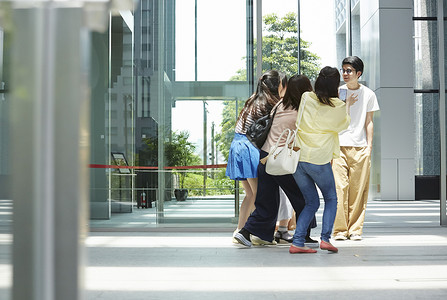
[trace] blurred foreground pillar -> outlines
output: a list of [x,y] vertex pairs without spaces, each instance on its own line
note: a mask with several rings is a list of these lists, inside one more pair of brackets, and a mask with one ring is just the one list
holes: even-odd
[[132,1],[79,0],[75,1],[0,1],[0,24],[11,37],[11,57],[11,131],[13,222],[13,300],[84,299],[84,243],[88,228],[87,204],[88,200],[89,128],[89,103],[90,99],[88,82],[89,68],[90,30],[107,30],[110,11],[118,4],[132,5]]

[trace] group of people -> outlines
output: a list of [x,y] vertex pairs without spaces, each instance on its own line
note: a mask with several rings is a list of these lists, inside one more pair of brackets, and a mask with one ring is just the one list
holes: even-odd
[[[289,253],[313,253],[318,252],[307,243],[319,243],[310,237],[311,229],[317,227],[315,215],[320,205],[318,187],[325,201],[319,249],[335,252],[339,250],[330,243],[331,234],[337,240],[361,240],[362,231],[368,194],[370,162],[373,134],[373,112],[379,109],[376,97],[370,89],[358,82],[364,68],[362,60],[354,55],[343,59],[341,71],[331,67],[325,67],[320,71],[313,88],[309,79],[303,75],[295,75],[288,79],[284,73],[272,70],[266,72],[259,78],[255,92],[246,102],[237,120],[234,139],[231,144],[226,173],[232,180],[240,180],[245,191],[245,197],[241,205],[238,226],[233,235],[233,241],[245,246],[274,244],[282,240],[291,243]],[[296,130],[297,134],[292,146],[300,148],[300,158],[295,173],[278,176],[267,174],[265,164],[259,162],[268,155],[271,148],[278,142],[280,146],[285,146],[285,137],[280,139],[282,132],[286,129]],[[247,130],[255,121],[268,114],[274,119],[264,145],[259,150],[246,137]],[[287,221],[279,209],[283,210],[288,205],[292,207],[296,215],[296,229],[293,236],[288,232]],[[346,84],[340,87],[340,72]],[[274,231],[279,220],[278,231]]]

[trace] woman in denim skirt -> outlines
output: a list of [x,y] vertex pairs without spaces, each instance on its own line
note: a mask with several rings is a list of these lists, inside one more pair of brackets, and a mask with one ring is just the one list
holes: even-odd
[[231,144],[229,154],[226,172],[226,176],[234,180],[240,180],[245,191],[245,197],[241,205],[238,223],[238,227],[235,231],[236,234],[244,225],[249,215],[254,209],[254,202],[256,197],[257,185],[257,171],[260,158],[260,151],[246,138],[246,133],[249,127],[258,119],[268,114],[279,100],[281,96],[280,95],[285,88],[287,83],[287,79],[285,75],[275,70],[271,70],[264,73],[259,80],[257,84],[256,90],[246,102],[238,117],[235,129],[235,135]]

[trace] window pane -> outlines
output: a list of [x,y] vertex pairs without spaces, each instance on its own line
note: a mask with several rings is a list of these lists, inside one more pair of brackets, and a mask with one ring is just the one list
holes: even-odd
[[[12,230],[13,212],[12,191],[10,191],[11,173],[10,165],[11,155],[9,150],[10,146],[10,132],[11,128],[10,105],[10,94],[7,93],[6,89],[9,88],[9,76],[10,52],[9,48],[11,36],[3,31],[3,28],[0,27],[0,125],[0,215],[0,243],[1,263],[4,267],[4,270],[12,264]],[[12,272],[8,271],[2,271],[2,289],[0,292],[0,297],[4,297],[8,300],[11,294],[12,276]]]
[[[330,66],[335,67],[339,66],[336,56],[336,32],[335,10],[334,1],[325,0],[323,1],[315,1],[305,0],[301,2],[300,8],[301,46],[301,65],[304,72],[306,66],[312,66],[315,77],[323,66]],[[320,20],[324,20],[324,26],[315,26],[315,20],[313,16]],[[306,50],[307,54],[303,55]]]
[[414,17],[436,17],[437,15],[437,1],[435,0],[414,0]]
[[[447,35],[447,23],[445,20],[444,22],[444,74],[446,74],[447,70],[447,67],[445,63],[447,59],[445,55],[446,55],[447,45],[446,41]],[[445,75],[445,83],[447,87],[447,79]]]
[[[297,22],[298,6],[297,1],[279,1],[269,0],[263,2],[263,17],[264,21],[263,34],[263,71],[270,69],[277,69],[286,72],[289,76],[298,72],[297,52],[298,46]],[[335,52],[334,21],[334,2],[330,0],[326,0],[316,3],[315,1],[303,0],[300,3],[300,35],[301,43],[300,62],[301,72],[312,79],[315,78],[322,65],[336,65]],[[327,20],[327,26],[315,26],[315,19],[322,19]],[[278,28],[289,28],[285,24],[295,24],[289,27],[292,30],[278,30]]]
[[351,0],[351,7],[354,7],[358,2],[359,4],[360,0]]
[[176,51],[175,58],[176,65],[175,66],[175,81],[193,81],[195,78],[195,13],[194,0],[184,0],[182,1],[176,1],[175,28],[176,33],[175,38]]
[[415,89],[439,89],[438,60],[437,24],[436,21],[414,21],[415,51]]
[[435,94],[417,93],[415,97],[416,135],[415,151],[416,165],[416,175],[440,175],[440,164],[439,115],[439,94]]
[[[298,63],[297,59],[298,55],[297,28],[297,12],[298,6],[296,1],[290,1],[264,0],[262,6],[263,28],[262,37],[263,35],[262,55],[263,59],[262,71],[273,69],[283,71],[289,76],[297,73],[298,67]],[[292,22],[296,26],[291,26],[291,31],[281,29],[286,27],[282,25],[287,22]]]
[[[236,75],[238,71],[246,68],[245,62],[246,52],[246,14],[245,1],[233,0],[221,1],[197,0],[197,80],[202,81],[225,81]],[[176,1],[176,80],[179,81],[195,80],[195,21],[194,0]]]

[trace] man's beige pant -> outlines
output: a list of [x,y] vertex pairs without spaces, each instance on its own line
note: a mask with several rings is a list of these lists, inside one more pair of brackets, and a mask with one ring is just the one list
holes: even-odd
[[361,235],[365,216],[365,212],[368,198],[370,171],[371,160],[366,147],[340,147],[340,158],[334,159],[332,164],[337,192],[338,203],[337,206],[337,212],[334,224],[333,235],[342,234],[348,237],[353,234]]

